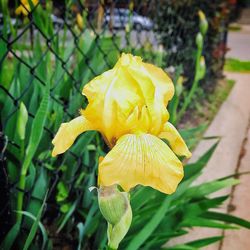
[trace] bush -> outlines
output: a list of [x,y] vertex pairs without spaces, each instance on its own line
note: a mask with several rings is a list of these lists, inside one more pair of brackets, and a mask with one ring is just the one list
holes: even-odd
[[224,63],[224,59],[227,49],[226,45],[228,22],[229,24],[229,16],[232,6],[228,0],[221,0],[211,1],[207,0],[201,1],[190,0],[180,1],[165,0],[157,9],[158,14],[155,20],[157,22],[160,39],[166,50],[165,66],[169,66],[172,65],[176,67],[182,65],[185,77],[189,80],[187,84],[190,88],[194,77],[195,60],[196,46],[194,37],[199,32],[198,19],[198,11],[201,10],[205,13],[209,26],[204,46],[204,54],[207,67],[207,70],[205,78],[202,83],[202,88],[213,90],[217,78],[221,77]]

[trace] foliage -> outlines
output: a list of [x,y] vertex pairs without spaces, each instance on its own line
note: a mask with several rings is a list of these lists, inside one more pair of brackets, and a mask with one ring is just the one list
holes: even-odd
[[[120,38],[102,34],[94,34],[88,29],[80,30],[74,23],[70,29],[66,24],[59,33],[52,22],[50,5],[45,11],[39,4],[31,15],[33,27],[40,30],[32,35],[25,31],[23,35],[25,46],[19,41],[18,33],[14,26],[9,30],[6,24],[0,43],[1,52],[0,59],[5,58],[1,63],[0,78],[3,83],[0,90],[1,123],[7,139],[7,147],[5,153],[8,158],[7,165],[8,178],[10,191],[11,219],[8,233],[0,248],[6,249],[60,249],[64,247],[72,249],[105,249],[107,241],[106,232],[106,224],[99,211],[97,197],[94,192],[89,192],[88,187],[97,185],[96,174],[99,156],[105,155],[106,147],[98,133],[88,132],[81,136],[68,152],[56,158],[51,157],[51,141],[61,122],[67,121],[76,116],[78,107],[86,105],[86,101],[81,94],[81,89],[92,78],[113,66],[120,53]],[[220,206],[228,197],[209,198],[210,194],[225,187],[236,185],[238,181],[230,177],[192,187],[193,181],[199,176],[215,149],[216,144],[196,162],[185,167],[185,177],[175,195],[167,196],[148,187],[136,187],[131,194],[131,200],[134,217],[130,230],[119,249],[158,249],[172,238],[189,233],[187,229],[194,226],[211,227],[226,229],[235,228],[235,225],[250,228],[249,222],[229,215],[219,214],[210,209]],[[182,246],[175,246],[170,249],[193,249],[205,246],[221,239],[221,237],[213,237],[193,242],[188,242]],[[182,134],[190,147],[194,147],[200,132],[205,127],[201,126],[196,128],[183,130]],[[162,53],[152,53],[152,58],[156,59],[158,65],[162,65]],[[135,51],[149,56],[148,48]],[[9,10],[5,9],[5,20],[9,20]],[[25,17],[23,21],[29,28],[29,17]],[[9,35],[16,43],[7,44]],[[28,117],[22,115],[27,109]]]
[[[204,44],[204,54],[207,67],[207,70],[205,78],[202,82],[202,88],[209,90],[213,90],[217,77],[221,77],[224,61],[224,55],[227,50],[226,45],[227,29],[229,20],[229,16],[232,6],[228,1],[224,0],[208,1],[210,0],[200,1],[190,0],[180,1],[164,0],[164,4],[158,5],[156,21],[157,23],[161,41],[166,50],[167,54],[165,58],[166,65],[172,65],[176,67],[183,65],[183,73],[187,80],[186,84],[190,89],[194,78],[195,66],[195,60],[194,56],[196,51],[196,46],[194,38],[199,29],[198,22],[198,11],[201,10],[204,12],[209,24],[208,32]],[[182,27],[177,30],[176,27]]]

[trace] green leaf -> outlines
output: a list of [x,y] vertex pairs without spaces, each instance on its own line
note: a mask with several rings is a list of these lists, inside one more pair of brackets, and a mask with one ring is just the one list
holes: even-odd
[[[18,186],[21,190],[25,190],[26,175],[32,160],[34,156],[39,144],[43,134],[44,128],[45,123],[49,107],[49,100],[50,86],[49,81],[46,86],[45,92],[43,98],[36,114],[32,123],[31,132],[27,149],[26,150],[25,158],[22,166],[21,173]],[[24,193],[22,192],[18,192],[17,201],[17,210],[19,211],[23,210],[23,203]],[[21,220],[21,213],[17,218],[19,220]]]
[[235,185],[239,184],[240,182],[239,180],[232,178],[228,178],[230,179],[221,180],[223,181],[217,180],[213,181],[196,186],[189,188],[185,194],[186,196],[186,198],[199,198],[204,196],[215,192],[221,189]]
[[197,162],[190,164],[186,165],[184,168],[184,180],[185,180],[198,173],[205,167],[213,154],[218,144],[219,143],[215,143],[206,153],[199,158]]
[[68,198],[69,192],[68,187],[61,181],[57,184],[57,188],[58,192],[56,196],[56,200],[57,202],[61,202]]
[[47,197],[47,192],[43,201],[43,203],[35,220],[32,226],[28,236],[25,242],[25,244],[23,248],[23,250],[28,250],[28,249],[34,238],[36,234],[42,214],[44,206],[45,206],[45,202]]
[[[131,198],[131,203],[133,210],[133,211],[137,211],[139,209],[144,206],[144,205],[149,203],[149,200],[154,199],[158,196],[162,194],[159,192],[149,187],[141,187],[136,190],[136,191],[132,193]],[[144,198],[147,197],[147,199]]]
[[96,132],[92,131],[88,132],[87,132],[80,136],[80,137],[77,141],[73,146],[70,151],[74,152],[75,154],[79,155],[86,149],[87,145],[89,145],[91,141],[92,141],[96,134]]
[[156,228],[159,224],[165,215],[170,206],[171,200],[169,197],[166,197],[162,204],[156,212],[155,214],[150,220],[144,227],[131,241],[126,248],[126,250],[135,250],[139,248],[152,233]]
[[223,221],[228,223],[232,223],[246,228],[250,229],[250,221],[245,220],[241,218],[231,215],[217,212],[209,211],[203,214],[202,213],[202,217],[209,219]]
[[[40,210],[42,203],[43,200],[46,195],[46,191],[48,188],[49,178],[46,171],[43,167],[39,167],[41,168],[36,170],[38,171],[39,170],[37,179],[34,185],[34,187],[31,194],[31,198],[26,210],[28,212],[35,216],[37,216]],[[27,222],[27,225],[31,225],[30,220],[25,220],[25,225]]]
[[59,233],[63,228],[71,216],[75,210],[77,206],[78,202],[78,200],[76,200],[72,205],[68,212],[67,213],[64,217],[63,220],[59,226],[57,230],[57,233]]
[[225,237],[221,236],[213,236],[215,237],[210,237],[197,240],[186,243],[187,245],[199,248],[212,244],[223,239]]
[[[46,244],[48,240],[48,236],[45,228],[41,222],[39,220],[38,225],[42,233],[43,238],[43,242],[42,249],[45,249]],[[38,220],[37,219],[34,215],[26,211],[17,211],[15,212],[20,213],[30,218],[34,221]]]
[[223,236],[217,236],[213,237],[210,237],[197,240],[193,241],[183,244],[178,245],[171,247],[164,248],[162,249],[171,250],[178,250],[176,249],[183,250],[191,250],[197,249],[197,250],[201,248],[214,243],[223,239]]
[[230,229],[238,229],[238,227],[232,226],[230,225],[217,222],[210,219],[207,219],[199,217],[189,217],[185,219],[184,218],[184,222],[183,220],[180,225],[183,227],[209,227],[213,228]]
[[24,159],[23,168],[24,170],[28,169],[28,168],[33,157],[38,147],[38,146],[43,134],[43,130],[45,123],[47,115],[49,104],[49,84],[47,84],[45,92],[42,100],[38,110],[36,114],[32,124],[31,133],[28,146],[26,152],[25,161]]
[[0,249],[8,250],[11,249],[12,246],[20,230],[20,225],[21,225],[18,221],[10,230],[4,240],[0,246]]
[[188,202],[183,208],[184,217],[195,216],[202,214],[206,211],[211,208],[215,208],[217,207],[229,197],[227,196],[223,196],[221,197],[217,197],[212,199],[208,199],[204,197],[200,200],[196,202]]
[[78,245],[77,250],[81,250],[82,248],[82,242],[84,231],[84,226],[82,222],[81,222],[77,224],[77,228],[79,232],[78,241]]
[[172,250],[199,250],[199,248],[197,248],[187,245],[183,244],[179,244],[181,245],[177,245],[172,247],[163,248],[163,249]]
[[31,163],[33,162],[31,162],[29,170],[29,174],[26,178],[26,186],[27,190],[31,190],[33,186],[36,176],[36,169],[34,165]]
[[[94,219],[92,219],[96,216],[95,215],[98,210],[98,203],[96,199],[92,204],[91,208],[90,208],[88,213],[86,217],[84,216],[85,221],[84,226],[83,233],[82,231],[83,236],[90,234],[89,231],[93,225]],[[78,212],[81,214],[83,214],[80,211]],[[98,213],[99,215],[101,214],[99,213]]]

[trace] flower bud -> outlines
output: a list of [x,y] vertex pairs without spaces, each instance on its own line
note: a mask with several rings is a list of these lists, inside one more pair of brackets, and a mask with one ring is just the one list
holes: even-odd
[[127,33],[130,32],[130,25],[128,24],[125,25],[125,30]]
[[134,1],[132,0],[129,2],[129,10],[132,11],[133,11],[134,7]]
[[200,63],[198,73],[198,79],[200,80],[204,78],[206,71],[206,67],[205,60],[204,56],[201,56],[200,61]]
[[76,20],[78,27],[80,30],[84,30],[83,29],[84,26],[83,19],[80,13],[77,13]]
[[200,26],[200,30],[203,36],[206,34],[208,27],[208,23],[205,15],[203,11],[199,10],[198,13],[200,21],[199,28]]
[[114,249],[118,249],[119,244],[126,234],[130,226],[132,219],[132,212],[129,200],[129,194],[125,192],[120,192],[115,185],[107,187],[101,187],[98,190],[98,197],[99,207],[102,214],[108,223],[108,244],[110,248]]
[[175,88],[176,90],[176,95],[179,97],[181,94],[183,90],[183,86],[184,78],[185,77],[181,76],[178,78]]
[[25,139],[25,134],[26,126],[28,119],[28,113],[26,107],[22,101],[20,104],[20,106],[18,111],[17,122],[17,133],[20,139],[23,140]]
[[203,43],[203,37],[201,33],[199,33],[201,32],[197,33],[196,38],[196,44],[198,48],[198,49],[202,49]]

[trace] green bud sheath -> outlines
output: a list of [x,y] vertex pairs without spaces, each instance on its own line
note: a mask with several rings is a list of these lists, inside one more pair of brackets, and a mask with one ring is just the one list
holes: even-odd
[[197,33],[196,38],[196,44],[198,48],[198,49],[202,49],[203,45],[203,37],[201,33],[199,33],[201,32]]
[[206,19],[201,21],[200,22],[200,30],[203,36],[206,34],[208,27],[208,23]]
[[17,133],[20,139],[23,140],[25,139],[25,134],[26,126],[28,119],[28,113],[26,107],[22,101],[20,104],[20,106],[18,111],[17,122]]
[[108,223],[108,228],[107,232],[108,236],[108,244],[111,249],[117,249],[121,241],[125,236],[128,231],[131,224],[132,218],[132,212],[129,200],[129,194],[125,192],[120,192],[115,185],[107,187],[101,187],[98,190],[98,197],[99,207],[102,214]]
[[201,32],[203,36],[206,34],[208,27],[208,23],[205,15],[203,11],[199,10],[201,11],[198,11],[198,13],[200,21],[199,25],[200,29]]
[[198,72],[197,76],[198,80],[200,80],[204,78],[206,71],[206,67],[205,60],[203,56],[201,56],[200,61]]

